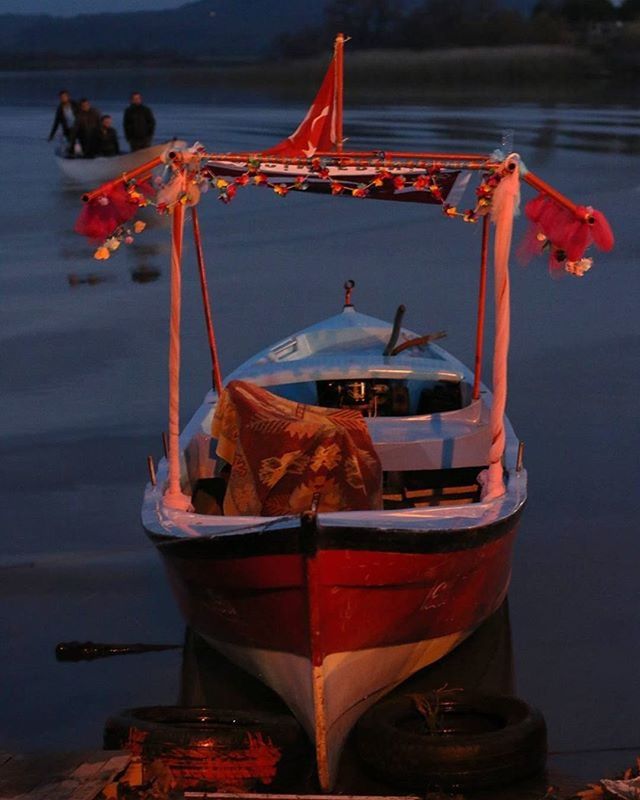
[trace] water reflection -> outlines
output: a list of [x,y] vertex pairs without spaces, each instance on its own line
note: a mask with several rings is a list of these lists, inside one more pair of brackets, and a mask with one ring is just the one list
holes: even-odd
[[114,280],[113,276],[103,275],[105,274],[90,273],[82,275],[75,273],[69,273],[67,277],[68,282],[71,287],[74,288],[81,285],[88,285],[92,286],[109,281]]
[[[90,269],[80,272],[75,270],[67,274],[67,281],[70,287],[74,288],[84,285],[92,286],[116,280],[116,273],[123,262],[127,265],[131,282],[143,284],[157,281],[162,275],[161,263],[165,260],[168,249],[168,238],[166,230],[169,223],[167,217],[158,215],[153,208],[140,209],[137,215],[146,225],[142,238],[137,237],[130,245],[123,244],[120,251],[113,258],[102,264],[106,272],[97,272]],[[66,262],[72,261],[85,266],[91,265],[92,255],[99,242],[91,242],[74,232],[71,225],[59,232],[59,240],[58,252],[61,259]],[[65,183],[59,188],[58,195],[59,202],[66,213],[67,220],[75,220],[82,211],[81,190],[76,186]]]
[[559,130],[558,119],[555,117],[547,117],[541,120],[539,128],[533,132],[531,144],[537,163],[541,165],[548,163],[552,156],[553,151],[557,145],[557,141]]
[[139,266],[130,270],[131,280],[138,283],[147,283],[155,281],[162,275],[161,270],[145,263],[144,263]]

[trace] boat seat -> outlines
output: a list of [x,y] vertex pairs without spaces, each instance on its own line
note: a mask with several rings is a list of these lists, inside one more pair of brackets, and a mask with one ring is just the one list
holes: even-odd
[[433,506],[462,505],[479,501],[481,488],[476,477],[485,466],[431,470],[387,471],[383,473],[383,503],[385,509],[392,509]]

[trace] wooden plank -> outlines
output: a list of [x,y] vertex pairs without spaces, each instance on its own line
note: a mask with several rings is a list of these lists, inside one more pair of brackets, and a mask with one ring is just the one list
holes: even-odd
[[68,794],[65,800],[94,800],[111,781],[109,780],[96,779],[94,780],[90,780],[79,785],[76,785],[72,792]]
[[103,767],[107,760],[100,759],[102,760],[91,763],[93,762],[85,762],[79,765],[72,773],[71,777],[72,777],[78,780],[86,780],[96,775]]
[[121,772],[125,770],[131,760],[131,754],[126,751],[116,751],[118,755],[114,755],[105,763],[103,770],[113,773]]
[[251,792],[247,793],[224,793],[200,791],[189,791],[182,793],[185,799],[207,798],[205,800],[422,800],[420,796],[408,795],[395,796],[379,795],[362,795],[328,794],[315,795],[311,794],[283,794]]
[[113,756],[101,765],[98,771],[94,773],[94,777],[89,777],[79,784],[73,792],[69,795],[67,800],[93,800],[108,784],[112,782],[125,771],[130,761],[131,757],[128,753]]
[[33,754],[12,757],[5,765],[0,775],[0,799],[5,800],[94,800],[106,785],[125,770],[130,760],[130,754],[119,751],[112,752],[98,751],[100,752],[63,754]]
[[29,792],[10,799],[8,800],[68,800],[71,793],[77,785],[76,781],[69,779],[63,779],[41,784]]
[[0,798],[11,798],[32,792],[36,787],[45,783],[49,783],[54,776],[62,778],[67,775],[81,763],[83,759],[81,754],[39,753],[17,754],[6,763],[0,771]]

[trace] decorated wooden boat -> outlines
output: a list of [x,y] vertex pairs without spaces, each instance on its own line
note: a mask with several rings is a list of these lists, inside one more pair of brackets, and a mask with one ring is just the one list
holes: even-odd
[[[518,441],[508,425],[505,492],[499,497],[482,501],[478,475],[486,467],[490,441],[491,395],[472,398],[473,374],[436,344],[409,347],[396,355],[384,355],[394,326],[362,314],[347,303],[343,312],[267,348],[229,376],[226,391],[234,405],[231,421],[222,415],[219,426],[246,425],[254,446],[248,453],[238,444],[226,490],[235,506],[255,488],[233,478],[242,460],[257,476],[257,494],[265,493],[271,513],[208,515],[220,497],[214,476],[212,425],[220,401],[213,390],[183,433],[180,446],[185,459],[181,490],[192,494],[193,511],[169,508],[163,500],[169,472],[166,460],[160,463],[156,484],[148,486],[143,503],[143,525],[159,550],[184,617],[211,645],[266,682],[282,696],[316,742],[322,785],[330,787],[345,736],[366,707],[414,672],[447,654],[500,606],[507,592],[516,527],[526,498],[526,472],[517,465]],[[292,513],[281,493],[290,489],[292,474],[280,471],[293,452],[300,513]],[[322,490],[352,496],[349,504],[338,503],[335,511],[323,511]],[[370,449],[352,448],[344,442],[362,431],[370,435]],[[409,343],[418,336],[402,327],[398,344]],[[335,489],[335,476],[343,477],[349,491]],[[258,446],[259,430],[265,430],[266,441]],[[338,469],[351,458],[351,471]],[[343,425],[352,436],[337,436]]]
[[[540,192],[526,207],[532,226],[529,249],[549,254],[551,266],[581,276],[590,265],[583,252],[592,243],[605,250],[614,244],[606,219],[591,207],[577,206],[527,169],[516,154],[345,152],[342,134],[342,36],[338,37],[328,73],[304,121],[286,141],[259,153],[211,153],[199,144],[167,154],[168,177],[154,198],[140,188],[155,161],[89,193],[76,229],[95,238],[106,237],[95,256],[105,258],[133,236],[130,220],[139,206],[153,204],[172,219],[168,453],[152,471],[142,510],[143,526],[160,553],[185,621],[216,649],[280,693],[315,743],[320,785],[328,790],[334,782],[343,743],[360,714],[402,680],[450,652],[498,608],[507,594],[515,535],[528,487],[519,442],[505,415],[509,326],[509,252],[521,181]],[[325,192],[338,197],[428,202],[450,217],[482,225],[475,366],[472,371],[436,343],[440,336],[405,329],[400,306],[392,322],[376,319],[355,308],[352,282],[347,282],[342,310],[265,348],[222,381],[209,305],[197,206],[205,187],[227,204],[244,186],[264,187],[282,196],[290,191]],[[181,433],[179,411],[181,258],[186,209],[192,220],[212,361],[212,390]],[[485,305],[491,221],[494,225],[493,246],[495,309],[492,391],[481,382]],[[476,184],[471,209],[459,211],[462,191],[473,180]]]

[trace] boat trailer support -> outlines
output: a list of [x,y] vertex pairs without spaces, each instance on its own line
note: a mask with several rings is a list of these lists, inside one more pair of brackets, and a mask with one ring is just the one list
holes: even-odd
[[211,310],[201,236],[197,209],[194,205],[191,210],[195,245],[203,304],[203,309],[204,313],[210,352],[212,368],[212,385],[220,398],[222,391],[222,382],[217,347],[212,320]]
[[478,400],[480,396],[480,389],[482,365],[486,305],[487,270],[489,239],[489,214],[483,216],[480,275],[478,298],[478,309],[476,335],[476,345],[474,371],[473,400]]

